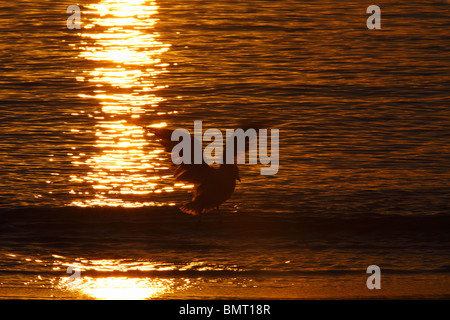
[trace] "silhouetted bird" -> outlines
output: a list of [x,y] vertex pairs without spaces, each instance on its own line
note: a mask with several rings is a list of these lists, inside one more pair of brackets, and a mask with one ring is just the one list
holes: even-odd
[[[202,163],[196,165],[192,160],[190,164],[182,163],[178,165],[174,165],[174,176],[177,181],[194,185],[193,196],[192,201],[180,207],[181,212],[193,215],[201,215],[215,209],[219,210],[219,205],[229,199],[235,190],[236,180],[240,180],[238,167],[234,164],[222,164],[217,168],[212,167],[205,163],[202,158]],[[147,131],[154,134],[160,141],[166,151],[171,153],[173,148],[179,141],[171,141],[171,137],[173,130],[165,128],[156,128],[146,127]],[[191,134],[191,147],[194,148],[194,144],[202,142],[195,141]],[[193,149],[190,156],[194,157]]]

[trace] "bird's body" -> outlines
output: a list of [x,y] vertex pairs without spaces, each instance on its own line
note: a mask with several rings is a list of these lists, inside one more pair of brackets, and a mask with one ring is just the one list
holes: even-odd
[[[224,202],[229,199],[235,190],[236,180],[240,180],[238,167],[233,164],[222,164],[217,168],[210,166],[204,162],[200,164],[186,164],[182,163],[174,166],[174,176],[177,181],[194,185],[193,196],[192,201],[180,207],[181,212],[193,215],[201,215],[217,208]],[[160,139],[161,143],[167,152],[171,152],[176,142],[171,141],[171,136],[172,130],[165,128],[145,128],[150,132]]]
[[236,165],[221,165],[219,168],[211,170],[200,183],[196,184],[194,189],[192,201],[189,203],[180,207],[183,212],[194,215],[206,213],[216,208],[231,197],[235,189],[236,183],[236,179],[239,179]]

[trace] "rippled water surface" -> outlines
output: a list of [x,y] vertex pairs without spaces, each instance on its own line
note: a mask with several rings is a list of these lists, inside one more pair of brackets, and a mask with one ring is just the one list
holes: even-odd
[[1,145],[2,202],[5,207],[23,206],[108,205],[133,206],[177,203],[185,199],[185,191],[174,184],[167,169],[169,163],[156,141],[145,139],[141,125],[165,125],[192,129],[194,120],[202,120],[205,126],[223,129],[237,124],[240,119],[256,117],[267,120],[268,126],[281,129],[280,172],[274,177],[260,177],[254,165],[242,168],[243,182],[234,198],[235,202],[256,210],[294,211],[301,207],[312,206],[323,214],[335,209],[343,213],[363,209],[389,214],[412,214],[441,213],[448,209],[449,181],[449,32],[448,6],[420,1],[404,3],[387,2],[383,9],[382,30],[368,30],[365,25],[365,2],[345,3],[337,8],[332,2],[272,1],[247,2],[225,1],[167,1],[151,2],[105,1],[86,3],[82,6],[82,30],[67,30],[66,3],[21,1],[27,10],[16,4],[2,4],[1,110],[2,140]]
[[[152,1],[103,0],[81,2],[81,29],[69,30],[66,26],[68,1],[0,1],[0,206],[5,227],[2,238],[5,244],[3,271],[24,270],[50,279],[43,282],[52,289],[62,285],[55,275],[70,264],[80,266],[90,277],[100,277],[93,271],[96,265],[138,269],[152,279],[146,268],[170,271],[167,279],[149,286],[161,294],[165,287],[201,288],[216,290],[197,279],[197,272],[213,269],[219,272],[222,286],[243,273],[249,275],[233,284],[241,288],[254,286],[255,274],[264,271],[304,272],[336,269],[350,275],[355,269],[375,262],[362,256],[378,257],[393,269],[448,273],[448,240],[445,227],[450,210],[450,6],[436,1],[381,2],[382,30],[368,30],[366,25],[368,1],[233,1],[168,0]],[[233,231],[231,240],[200,233],[196,241],[188,237],[191,225],[169,229],[161,222],[155,224],[154,215],[166,213],[169,225],[177,224],[176,207],[190,199],[190,186],[175,183],[169,169],[170,161],[154,136],[146,136],[142,127],[149,125],[191,129],[195,120],[202,120],[205,128],[234,128],[244,119],[259,119],[270,128],[280,128],[280,169],[275,176],[260,176],[260,165],[241,166],[241,182],[232,198],[222,206],[227,219],[235,219],[231,213],[255,218],[243,221],[225,221]],[[108,207],[148,208],[152,218],[130,215],[122,221],[114,215],[104,219],[100,213]],[[403,226],[399,237],[392,228],[381,244],[369,237],[358,238],[373,225],[386,229],[392,223]],[[91,224],[99,227],[84,233],[77,229],[85,226],[76,208],[93,209]],[[242,225],[256,234],[269,234],[267,241],[242,240]],[[102,299],[106,293],[92,294],[86,277],[84,294]],[[286,296],[303,297],[283,281]],[[333,224],[342,227],[342,234],[327,238]],[[19,272],[11,283],[34,282]],[[24,218],[30,225],[16,225],[12,213]],[[401,241],[393,252],[381,258],[395,240]],[[199,258],[181,254],[187,248],[193,248]],[[185,268],[196,272],[182,278],[177,272]],[[388,220],[361,221],[381,214]],[[127,240],[120,242],[108,233],[123,235]],[[338,220],[344,217],[358,219],[352,224]],[[159,296],[145,291],[135,298]],[[119,228],[120,223],[131,223],[131,230]],[[123,244],[116,254],[108,247]],[[307,234],[290,229],[291,222]],[[238,252],[245,252],[249,258],[242,260]],[[427,258],[421,262],[417,255],[419,251]],[[413,220],[395,221],[401,215]],[[63,249],[73,241],[73,251]],[[65,213],[59,225],[54,219]],[[119,281],[123,274],[109,275]],[[131,213],[123,209],[118,217]]]

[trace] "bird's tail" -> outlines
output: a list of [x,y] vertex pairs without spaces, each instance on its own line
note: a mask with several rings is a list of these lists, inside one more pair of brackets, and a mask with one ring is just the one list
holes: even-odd
[[210,211],[214,208],[206,208],[194,201],[192,202],[190,202],[180,207],[180,210],[185,213],[188,214],[194,215],[194,216],[209,212]]

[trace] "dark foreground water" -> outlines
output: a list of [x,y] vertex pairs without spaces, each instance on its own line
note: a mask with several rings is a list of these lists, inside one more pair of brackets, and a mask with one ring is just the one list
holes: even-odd
[[[93,1],[81,3],[81,30],[66,28],[68,2],[38,1],[0,2],[0,22],[0,298],[306,298],[389,297],[424,298],[449,297],[450,140],[450,6],[436,1],[382,2],[382,30],[368,30],[366,25],[368,1],[289,1]],[[189,186],[175,183],[169,169],[170,162],[153,136],[145,136],[142,125],[163,125],[193,130],[193,120],[202,120],[205,127],[224,129],[235,126],[243,119],[257,119],[280,131],[280,169],[275,176],[260,176],[260,165],[241,166],[241,182],[232,198],[222,206],[222,223],[214,212],[199,224],[195,218],[181,214],[176,207],[189,200]],[[382,272],[382,290],[367,290],[367,266],[378,265]],[[79,279],[72,283],[67,270],[70,266],[81,271]]]

